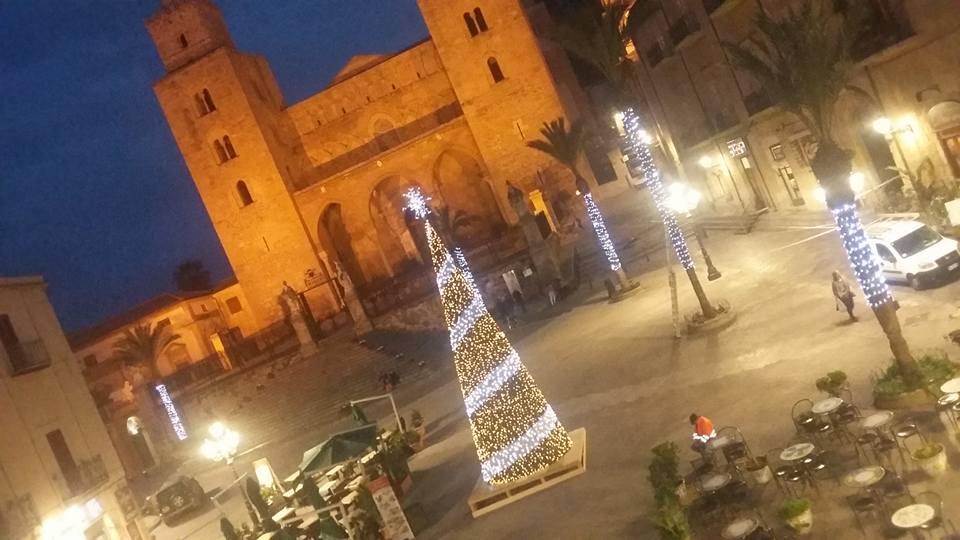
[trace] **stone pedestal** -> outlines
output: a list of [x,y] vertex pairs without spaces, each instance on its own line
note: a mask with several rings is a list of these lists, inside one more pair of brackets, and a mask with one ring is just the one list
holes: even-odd
[[354,328],[356,336],[362,336],[372,331],[374,327],[357,295],[351,290],[345,292],[345,296],[344,300],[347,310],[354,322]]
[[300,353],[305,356],[313,354],[317,352],[318,348],[311,335],[301,312],[297,311],[291,313],[291,322],[300,345]]

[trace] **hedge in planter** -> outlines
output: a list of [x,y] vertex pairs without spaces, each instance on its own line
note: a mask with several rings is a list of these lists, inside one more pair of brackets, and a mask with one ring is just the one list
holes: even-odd
[[915,391],[927,389],[926,381],[932,381],[930,389],[935,390],[943,382],[957,376],[960,372],[960,364],[950,361],[946,353],[940,350],[926,352],[917,358],[917,363],[922,374],[922,382],[911,384],[903,380],[896,363],[892,363],[874,383],[873,391],[875,400],[880,401],[891,401]]

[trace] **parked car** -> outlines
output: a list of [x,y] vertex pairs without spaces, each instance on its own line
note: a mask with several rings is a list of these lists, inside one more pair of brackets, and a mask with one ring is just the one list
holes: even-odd
[[152,497],[153,503],[163,523],[168,526],[182,516],[192,511],[204,507],[208,498],[198,481],[191,477],[181,476],[166,484]]
[[944,237],[924,223],[908,218],[891,217],[882,219],[868,226],[866,230],[870,243],[880,259],[883,273],[887,281],[905,283],[917,289],[960,273],[960,253],[957,241]]

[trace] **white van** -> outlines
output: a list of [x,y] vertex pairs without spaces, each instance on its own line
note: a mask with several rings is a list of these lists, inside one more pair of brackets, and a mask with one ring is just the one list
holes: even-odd
[[881,219],[867,226],[866,231],[871,244],[880,259],[883,273],[888,281],[905,283],[916,289],[950,275],[960,273],[960,253],[957,240],[945,238],[927,225],[913,219],[892,217]]

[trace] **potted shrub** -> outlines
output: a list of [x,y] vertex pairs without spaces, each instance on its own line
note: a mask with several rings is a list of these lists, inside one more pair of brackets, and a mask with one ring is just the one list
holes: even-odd
[[840,397],[840,391],[847,388],[847,376],[845,372],[841,371],[833,371],[828,373],[823,377],[816,379],[816,385],[817,389],[834,397]]
[[801,535],[809,534],[813,524],[813,518],[811,504],[810,500],[805,498],[793,498],[787,500],[781,507],[778,514],[785,524],[796,532]]
[[947,465],[947,458],[944,446],[938,443],[931,442],[915,450],[911,454],[913,458],[924,472],[931,476],[937,476],[946,471]]
[[960,365],[951,361],[943,350],[934,350],[925,352],[917,356],[917,363],[921,373],[923,382],[915,384],[909,384],[902,379],[896,364],[889,366],[874,382],[874,405],[880,409],[901,409],[928,405],[935,400],[935,395],[927,388],[936,388],[943,382],[957,376],[960,372]]
[[692,537],[687,517],[683,509],[678,502],[672,501],[660,506],[657,511],[654,521],[655,526],[659,533],[661,540],[690,540]]

